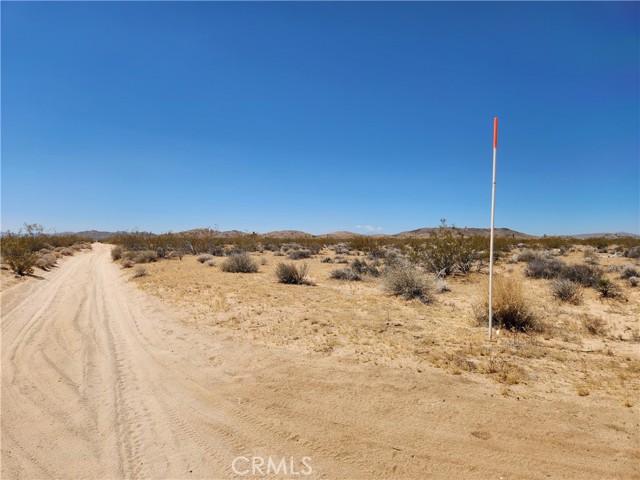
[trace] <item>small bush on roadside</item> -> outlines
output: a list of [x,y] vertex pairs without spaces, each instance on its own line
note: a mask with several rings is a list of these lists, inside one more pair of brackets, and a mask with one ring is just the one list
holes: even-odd
[[559,300],[577,305],[581,302],[582,298],[580,286],[578,283],[565,279],[554,279],[551,283],[550,287],[553,295]]
[[[509,279],[501,277],[494,278],[493,293],[493,319],[492,324],[498,328],[503,328],[508,330],[524,332],[540,330],[542,329],[534,312],[528,300],[525,296],[522,282],[518,279],[514,278]],[[484,296],[481,302],[475,307],[476,318],[479,323],[488,324],[489,294],[488,284],[484,292]]]
[[29,237],[10,234],[5,236],[1,239],[2,255],[2,261],[7,264],[12,271],[20,276],[32,274],[37,260],[36,255],[32,252]]
[[286,263],[280,262],[276,267],[276,271],[275,273],[276,277],[280,283],[288,284],[307,285],[311,285],[311,282],[307,279],[308,267],[306,263],[303,264],[299,267],[292,263]]
[[222,263],[221,268],[223,272],[238,273],[256,273],[258,270],[258,264],[247,252],[243,252],[241,253],[236,253],[231,255]]
[[386,291],[391,294],[396,296],[400,296],[408,300],[416,299],[424,303],[430,303],[433,299],[433,294],[435,287],[432,278],[419,271],[415,267],[404,265],[405,266],[388,267],[383,274],[383,285]]
[[134,262],[132,260],[128,259],[124,259],[121,264],[123,268],[131,268],[134,264]]
[[123,251],[122,247],[118,246],[111,248],[111,257],[113,261],[121,260]]
[[213,259],[213,255],[207,254],[201,254],[195,259],[200,263],[204,263],[208,261],[209,260]]
[[158,259],[157,252],[153,250],[144,250],[142,251],[134,252],[131,258],[135,263],[147,263],[154,262]]
[[38,253],[36,263],[35,261],[35,266],[43,270],[47,271],[56,265],[57,261],[57,256],[52,253]]
[[312,252],[310,250],[302,249],[300,250],[295,250],[291,251],[288,253],[288,257],[292,260],[306,259],[311,257]]

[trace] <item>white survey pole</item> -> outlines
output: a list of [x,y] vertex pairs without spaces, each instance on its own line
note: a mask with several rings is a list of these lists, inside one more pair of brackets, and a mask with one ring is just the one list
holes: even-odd
[[497,140],[498,136],[498,117],[494,117],[493,155],[492,199],[491,212],[490,243],[490,255],[489,278],[489,340],[493,339],[492,338],[493,306],[493,273],[494,251],[494,229],[495,207],[496,181]]

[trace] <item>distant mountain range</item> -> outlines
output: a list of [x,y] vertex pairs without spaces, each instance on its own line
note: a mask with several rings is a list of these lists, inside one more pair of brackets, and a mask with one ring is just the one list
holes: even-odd
[[[340,231],[317,235],[297,230],[280,230],[259,234],[268,238],[289,238],[293,239],[312,238],[346,238],[356,236],[365,236],[364,234],[345,231]],[[181,234],[188,234],[200,237],[227,238],[235,238],[251,234],[238,230],[222,231],[205,228],[199,228],[176,233]],[[379,234],[365,235],[375,238],[393,237],[391,238],[427,238],[436,231],[439,227],[425,227],[418,229],[400,232],[395,234]],[[91,230],[76,232],[65,232],[60,234],[75,234],[79,236],[91,238],[95,240],[102,240],[114,235],[128,233],[122,231],[114,232]],[[596,233],[573,235],[565,235],[561,237],[581,239],[586,239],[596,237],[616,238],[627,237],[640,237],[640,235],[622,232],[614,233]],[[505,228],[495,228],[495,237],[501,237],[521,239],[535,238],[539,236],[524,233]],[[485,228],[465,228],[466,233],[472,235],[489,235],[491,229]]]

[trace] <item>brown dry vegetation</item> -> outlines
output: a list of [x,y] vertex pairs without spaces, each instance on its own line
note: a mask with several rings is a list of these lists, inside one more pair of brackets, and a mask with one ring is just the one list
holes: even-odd
[[[483,375],[495,380],[502,395],[523,397],[584,396],[586,401],[609,402],[622,408],[633,406],[633,398],[640,398],[640,333],[637,321],[640,316],[640,288],[632,287],[615,272],[631,260],[602,253],[596,255],[598,264],[624,295],[617,298],[604,298],[593,288],[582,288],[582,300],[577,306],[555,299],[549,280],[527,278],[523,272],[527,264],[504,260],[496,266],[497,274],[506,279],[517,279],[522,282],[526,299],[541,328],[521,334],[498,329],[492,342],[488,342],[486,327],[478,324],[474,313],[483,298],[487,275],[486,269],[463,276],[452,276],[447,279],[451,292],[436,293],[431,304],[394,297],[385,292],[379,278],[364,276],[361,282],[347,282],[329,278],[337,263],[335,251],[326,249],[306,260],[313,287],[279,284],[274,273],[282,257],[270,251],[251,254],[261,266],[256,274],[236,275],[202,265],[193,254],[185,256],[182,261],[161,261],[145,265],[149,275],[133,280],[144,290],[188,312],[192,326],[225,336],[240,337],[274,349],[291,349],[315,355],[344,357],[364,363],[377,364],[381,363],[419,373],[429,366],[436,366],[455,375]],[[561,259],[568,264],[584,263],[585,245],[567,248]]]

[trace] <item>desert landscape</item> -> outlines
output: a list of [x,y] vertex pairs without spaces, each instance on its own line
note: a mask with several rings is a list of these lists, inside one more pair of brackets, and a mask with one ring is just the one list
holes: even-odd
[[[30,258],[42,267],[20,277],[6,267],[2,271],[2,475],[6,478],[240,478],[244,476],[338,478],[638,478],[639,465],[640,331],[640,293],[636,281],[640,240],[631,237],[586,239],[502,237],[496,269],[493,340],[487,340],[486,309],[487,269],[482,237],[442,226],[424,235],[381,237],[223,235],[201,230],[170,235],[117,234],[91,245],[84,239],[69,246],[46,245]],[[450,259],[450,272],[434,271],[433,261]],[[439,249],[450,249],[445,259],[432,254]],[[50,267],[37,261],[56,258]]]

